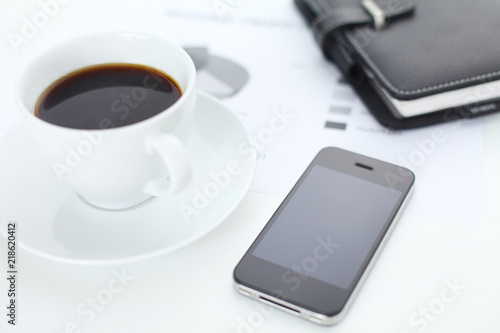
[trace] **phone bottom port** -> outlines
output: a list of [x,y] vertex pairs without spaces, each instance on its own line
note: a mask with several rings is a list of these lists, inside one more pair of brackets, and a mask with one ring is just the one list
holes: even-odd
[[272,306],[277,307],[283,310],[291,313],[296,315],[300,315],[300,311],[294,309],[282,304],[276,302],[267,298],[260,296],[259,299],[264,303],[266,303]]

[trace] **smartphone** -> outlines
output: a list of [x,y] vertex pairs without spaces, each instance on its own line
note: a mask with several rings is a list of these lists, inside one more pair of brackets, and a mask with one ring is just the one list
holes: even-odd
[[320,151],[294,186],[235,268],[233,275],[235,288],[242,294],[319,324],[332,325],[339,322],[344,316],[388,239],[411,194],[415,180],[414,174],[408,169],[334,147],[328,147]]

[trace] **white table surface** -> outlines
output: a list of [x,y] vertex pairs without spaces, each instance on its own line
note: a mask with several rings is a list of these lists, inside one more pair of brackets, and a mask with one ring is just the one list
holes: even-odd
[[[283,197],[250,192],[232,215],[212,232],[200,240],[175,252],[141,262],[118,266],[84,266],[55,262],[19,249],[18,311],[17,326],[6,325],[6,282],[3,277],[0,286],[0,332],[46,333],[79,332],[302,332],[412,332],[500,332],[500,210],[498,190],[500,183],[500,155],[498,145],[500,141],[500,114],[484,117],[483,172],[477,176],[482,182],[480,224],[469,224],[404,215],[347,316],[339,325],[325,328],[263,305],[238,294],[232,287],[232,270],[238,261],[279,204]],[[80,25],[82,8],[93,7],[98,21],[105,17],[116,20],[118,29],[127,26],[123,15],[131,15],[128,1],[106,1],[117,6],[116,12],[100,13],[100,2],[75,0],[61,8],[61,12],[19,53],[13,53],[6,38],[8,31],[19,28],[23,18],[32,14],[38,8],[37,1],[2,1],[3,11],[0,16],[3,29],[0,58],[1,97],[11,103],[13,90],[10,80],[14,80],[20,67],[29,59],[30,53],[78,31],[98,31],[89,19],[87,27]],[[5,240],[0,237],[0,272],[6,272]],[[259,1],[243,0],[236,2],[243,11]],[[9,108],[1,108],[0,119],[5,122],[10,116]],[[451,291],[449,283],[458,283],[463,289]],[[143,2],[154,10],[160,2]],[[212,6],[214,1],[200,1],[199,6]],[[434,308],[426,318],[421,313],[428,307]],[[168,6],[169,1],[163,1],[161,6]],[[117,275],[128,277],[118,281]]]

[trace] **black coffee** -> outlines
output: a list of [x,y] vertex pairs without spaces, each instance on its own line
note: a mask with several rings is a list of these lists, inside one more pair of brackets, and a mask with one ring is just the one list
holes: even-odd
[[80,129],[101,129],[124,126],[136,123],[149,118],[163,111],[177,101],[181,97],[181,92],[174,80],[167,75],[155,69],[139,65],[127,64],[103,64],[84,68],[71,73],[59,79],[46,89],[37,102],[35,110],[36,116],[50,123],[65,127]]

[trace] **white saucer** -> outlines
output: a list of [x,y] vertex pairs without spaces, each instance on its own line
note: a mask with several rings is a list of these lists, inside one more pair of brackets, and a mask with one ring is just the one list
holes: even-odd
[[5,236],[8,221],[18,221],[17,243],[23,248],[35,254],[55,260],[81,264],[117,264],[144,259],[167,253],[195,241],[216,227],[234,210],[249,189],[255,171],[255,158],[247,148],[248,132],[238,118],[216,99],[206,94],[199,93],[194,120],[194,127],[187,145],[195,166],[193,181],[189,188],[174,196],[158,198],[141,207],[127,211],[117,212],[104,211],[90,207],[56,178],[49,166],[42,158],[22,126],[18,124],[0,142],[0,230]]

